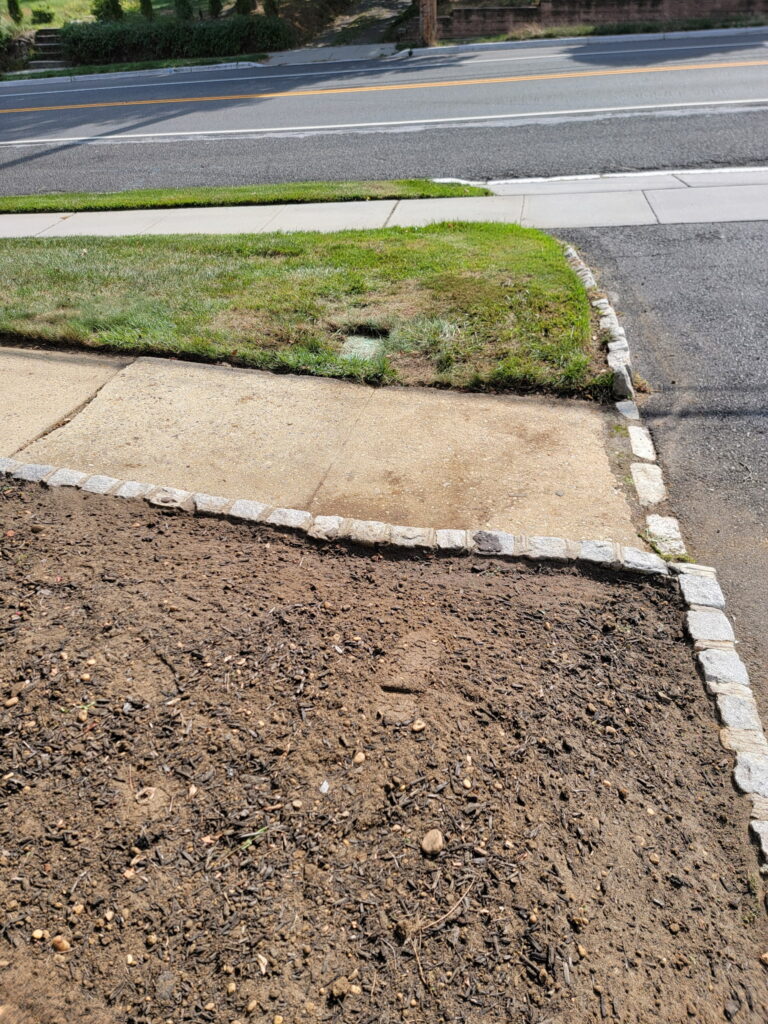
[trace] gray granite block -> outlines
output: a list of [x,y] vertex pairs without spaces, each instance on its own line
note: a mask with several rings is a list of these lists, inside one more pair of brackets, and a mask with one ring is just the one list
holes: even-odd
[[647,460],[652,462],[656,460],[656,451],[649,432],[645,427],[639,425],[631,424],[628,428],[631,448],[635,457]]
[[741,697],[725,694],[717,694],[716,702],[720,719],[723,725],[731,729],[756,731],[761,733],[762,725],[756,703],[750,691],[746,697]]
[[345,521],[341,535],[356,543],[372,546],[388,543],[390,534],[390,525],[379,521],[364,521],[351,519]]
[[685,546],[677,518],[651,514],[646,517],[649,538],[657,549],[663,554],[669,556],[680,556],[685,554]]
[[679,579],[680,587],[687,604],[711,607],[718,609],[725,609],[725,599],[722,591],[716,579],[709,577],[692,574],[682,574]]
[[79,487],[87,478],[88,474],[83,472],[65,468],[61,468],[52,474],[45,482],[47,487]]
[[463,530],[442,529],[435,532],[437,549],[444,552],[467,552],[470,543],[467,531]]
[[255,522],[261,521],[266,512],[269,510],[269,506],[259,502],[245,499],[239,499],[234,501],[228,515],[234,518]]
[[473,552],[480,555],[493,556],[515,556],[515,539],[514,535],[501,531],[490,531],[482,530],[476,532],[472,535],[473,547]]
[[569,556],[567,542],[564,538],[536,536],[528,538],[526,557],[536,560],[567,560]]
[[80,489],[91,493],[100,494],[106,494],[123,482],[118,479],[107,475],[100,474],[96,474],[87,477],[80,485]]
[[276,508],[264,519],[265,523],[275,526],[283,527],[296,530],[305,530],[309,527],[312,517],[308,511],[289,508]]
[[665,500],[667,493],[660,467],[656,464],[640,463],[634,463],[629,466],[640,504],[644,506],[651,506]]
[[582,561],[588,562],[593,564],[607,566],[618,566],[621,560],[618,547],[611,541],[582,541],[580,545],[578,558]]
[[687,612],[687,624],[690,635],[694,641],[719,643],[735,641],[735,637],[731,624],[722,611],[715,609],[695,610]]
[[639,409],[635,402],[630,400],[625,399],[615,403],[615,407],[620,414],[627,419],[636,420],[640,418]]
[[640,573],[666,575],[670,574],[666,562],[653,552],[647,552],[636,548],[624,547],[622,551],[622,564],[625,569]]
[[768,754],[746,752],[737,754],[736,763],[733,774],[734,781],[739,790],[744,793],[768,797]]
[[199,493],[194,493],[192,498],[195,512],[201,515],[221,515],[226,514],[232,502],[231,500],[222,496],[216,496],[201,492]]
[[126,481],[120,485],[114,493],[115,496],[127,499],[144,498],[151,492],[157,488],[157,485],[135,481]]
[[710,692],[717,692],[714,688],[719,686],[732,685],[749,688],[750,684],[749,676],[746,667],[738,655],[733,651],[711,649],[698,652],[698,661],[703,673],[705,681]]
[[189,511],[193,511],[192,493],[188,491],[169,487],[161,487],[152,491],[146,496],[146,500],[154,506],[171,509],[183,509]]
[[36,464],[19,464],[12,472],[13,478],[32,482],[41,482],[55,470],[55,466]]
[[316,539],[329,541],[338,539],[344,519],[338,516],[315,516],[313,521],[308,530],[308,535]]
[[409,549],[418,548],[430,549],[436,547],[436,542],[433,529],[396,525],[392,525],[390,535],[390,543],[396,546]]

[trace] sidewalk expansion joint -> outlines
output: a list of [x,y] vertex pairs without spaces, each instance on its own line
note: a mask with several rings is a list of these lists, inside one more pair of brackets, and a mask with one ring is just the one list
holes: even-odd
[[48,425],[37,435],[23,442],[22,449],[41,440],[72,421],[84,411],[98,396],[105,386],[109,383],[125,369],[134,363],[138,357],[123,357],[127,359],[125,366],[121,366],[112,376],[102,383],[96,386],[95,390],[76,406],[53,423]]

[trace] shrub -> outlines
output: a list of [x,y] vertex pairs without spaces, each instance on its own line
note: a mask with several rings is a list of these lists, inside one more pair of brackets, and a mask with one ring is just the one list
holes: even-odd
[[23,68],[33,49],[33,34],[29,32],[24,33],[12,28],[7,28],[0,23],[0,72],[19,70]]
[[15,24],[20,24],[22,20],[23,16],[19,1],[20,0],[7,0],[7,8],[9,16]]
[[295,34],[291,26],[279,19],[256,16],[235,16],[226,19],[188,22],[172,18],[95,23],[73,22],[63,26],[60,36],[64,59],[74,65],[91,65],[152,60],[235,56],[240,53],[251,53],[287,49],[295,45]]
[[353,0],[281,0],[280,6],[283,19],[288,21],[296,30],[301,39],[307,40],[313,38],[338,14],[348,11],[353,5]]
[[54,11],[48,8],[33,8],[31,12],[31,24],[47,24],[52,22],[55,16]]
[[154,17],[154,9],[152,0],[140,0],[140,12],[143,17],[151,21]]
[[174,9],[177,18],[184,21],[189,21],[194,17],[193,8],[191,0],[174,0]]
[[208,12],[210,17],[214,19],[219,18],[222,12],[223,4],[222,0],[208,0]]
[[92,13],[98,22],[113,22],[123,20],[123,12],[121,0],[94,0],[91,9]]
[[263,5],[265,15],[275,17],[279,16],[279,0],[264,0]]

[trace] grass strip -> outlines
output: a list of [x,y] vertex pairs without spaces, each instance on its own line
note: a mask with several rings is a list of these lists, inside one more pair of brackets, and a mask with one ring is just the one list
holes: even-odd
[[[566,263],[560,243],[541,232],[512,225],[448,223],[417,229],[223,236],[143,236],[128,238],[0,239],[0,261],[7,268],[0,311],[0,340],[77,346],[116,352],[170,356],[381,383],[395,382],[477,389],[505,389],[603,397],[609,382],[590,324],[590,307],[584,287]],[[361,355],[349,358],[350,337],[368,339]]]
[[21,73],[11,72],[0,75],[0,81],[11,80],[23,80],[60,77],[70,77],[97,74],[203,66],[222,64],[252,62],[261,62],[267,59],[267,55],[263,53],[254,53],[228,57],[200,58],[180,58],[111,64],[78,66]]
[[167,208],[282,204],[379,199],[443,198],[490,195],[488,189],[458,184],[444,184],[422,179],[387,181],[311,182],[223,187],[204,187],[136,190],[112,193],[62,193],[0,197],[0,213],[68,212]]

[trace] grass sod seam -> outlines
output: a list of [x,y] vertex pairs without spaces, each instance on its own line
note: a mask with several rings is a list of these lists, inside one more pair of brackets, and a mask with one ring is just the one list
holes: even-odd
[[134,190],[110,193],[61,193],[0,197],[0,213],[81,212],[96,211],[281,204],[352,201],[376,199],[451,198],[491,195],[486,188],[453,183],[440,183],[425,179],[404,179],[391,181],[308,182],[230,186],[216,186]]
[[[556,240],[538,231],[503,224],[448,224],[413,229],[229,236],[142,236],[130,238],[8,239],[0,242],[4,265],[10,267],[0,314],[0,337],[7,343],[39,343],[192,359],[278,371],[347,378],[376,384],[396,382],[443,387],[508,390],[606,398],[611,383],[591,323],[587,294]],[[372,357],[346,359],[342,348],[351,336],[375,339]]]

